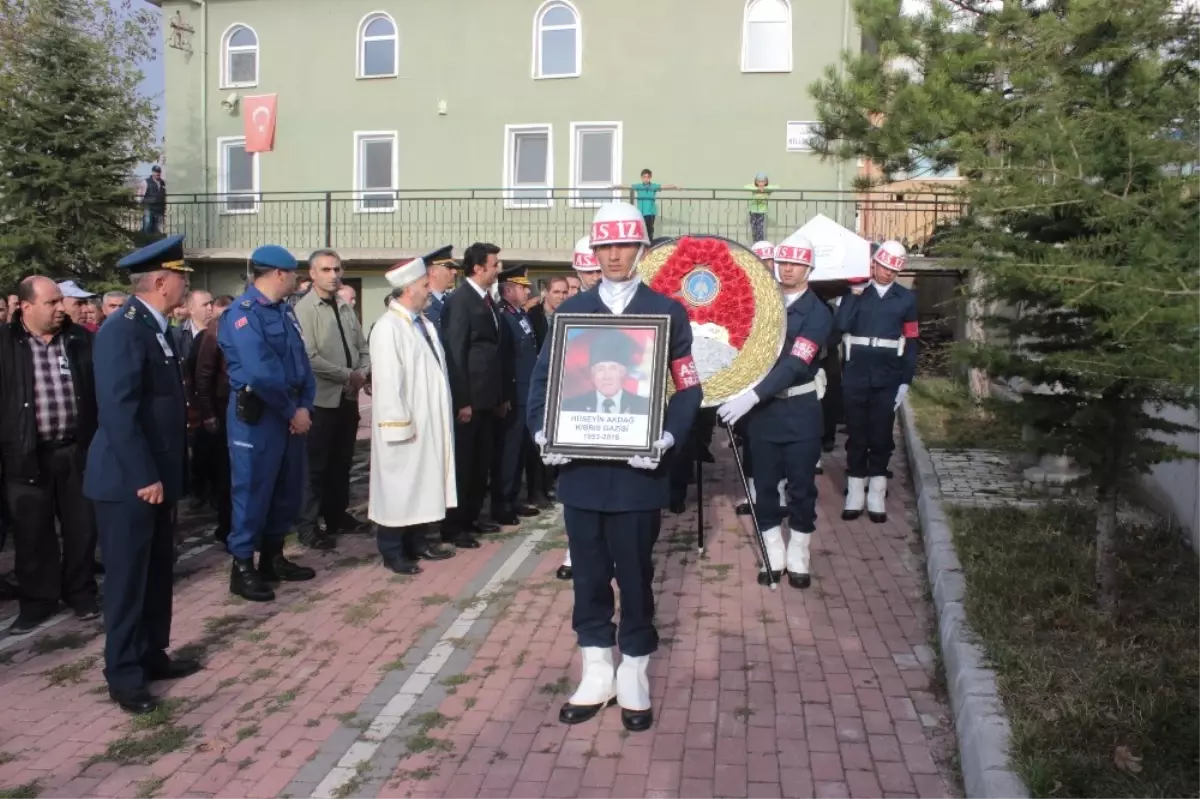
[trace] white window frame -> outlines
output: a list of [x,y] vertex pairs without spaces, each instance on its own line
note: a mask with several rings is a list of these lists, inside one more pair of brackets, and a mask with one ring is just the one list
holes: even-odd
[[[503,166],[504,208],[509,209],[541,209],[553,207],[554,202],[554,150],[553,125],[546,123],[530,123],[528,124],[505,125]],[[516,184],[515,177],[517,136],[522,133],[545,133],[547,140],[546,171],[546,196],[544,200],[518,198],[515,191],[527,188]]]
[[[398,77],[399,65],[399,27],[392,15],[384,11],[372,11],[364,16],[360,21],[357,33],[356,44],[357,78],[363,80],[394,78]],[[393,64],[391,72],[377,75],[369,75],[365,73],[365,65],[366,45],[367,41],[389,41],[393,42]],[[383,19],[389,22],[393,28],[393,34],[389,36],[377,36],[367,37],[366,31],[369,24],[378,19]]]
[[608,199],[594,199],[579,197],[578,192],[583,189],[593,189],[598,187],[590,186],[581,186],[578,177],[578,169],[581,165],[579,158],[579,133],[591,130],[605,130],[613,132],[612,172],[612,185],[619,184],[623,169],[623,123],[618,121],[607,122],[572,122],[570,126],[571,135],[569,160],[570,164],[569,203],[572,208],[595,208],[606,202],[619,199],[619,190],[612,190],[611,195]]
[[[220,198],[218,210],[221,215],[237,215],[258,214],[261,204],[261,188],[260,173],[261,161],[258,153],[248,153],[252,160],[252,190],[248,192],[238,192],[235,196],[229,187],[229,173],[227,155],[228,149],[233,146],[246,147],[246,138],[242,136],[217,137],[218,193]],[[252,198],[254,205],[250,208],[229,208],[228,200],[232,196]]]
[[[535,13],[533,24],[532,77],[536,80],[547,80],[576,78],[581,76],[583,41],[583,32],[582,17],[577,7],[569,0],[544,0]],[[573,30],[575,34],[575,63],[573,71],[569,73],[548,75],[542,73],[542,44],[541,35],[544,30]],[[555,25],[547,27],[543,25],[543,18],[553,7],[563,7],[572,12],[576,21],[571,25]]]
[[[258,86],[261,69],[261,39],[254,28],[245,23],[235,22],[228,27],[222,35],[221,48],[220,89],[246,88]],[[253,51],[255,68],[253,81],[236,82],[232,80],[231,58],[234,53],[248,53]],[[255,43],[253,47],[243,46],[231,47],[230,42],[234,32],[241,28],[246,28],[255,38]]]
[[[793,72],[794,58],[793,11],[790,0],[746,0],[743,11],[741,58],[741,72],[746,73],[789,73]],[[766,1],[773,2],[782,2],[786,12],[786,24],[788,36],[786,68],[770,68],[766,69],[752,68],[748,65],[749,49],[749,37],[750,11],[757,3]]]
[[[354,146],[353,165],[354,209],[356,213],[394,213],[398,206],[399,176],[399,142],[398,131],[355,131],[353,135]],[[392,146],[391,173],[391,188],[386,190],[382,189],[368,189],[362,186],[362,157],[363,143],[369,141],[390,139]],[[381,195],[389,192],[392,196],[392,204],[387,207],[367,207],[364,202],[364,195]]]

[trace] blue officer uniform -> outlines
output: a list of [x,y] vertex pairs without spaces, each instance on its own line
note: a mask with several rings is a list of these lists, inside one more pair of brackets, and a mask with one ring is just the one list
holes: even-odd
[[[564,506],[564,518],[573,568],[574,596],[573,626],[580,646],[610,648],[616,643],[624,655],[637,657],[652,654],[659,644],[654,622],[652,550],[660,529],[661,511],[669,503],[669,477],[676,449],[687,439],[703,396],[699,383],[675,393],[667,404],[664,428],[677,442],[655,470],[636,469],[623,462],[575,460],[560,467],[557,497]],[[622,314],[670,315],[670,362],[675,363],[691,359],[692,335],[686,311],[681,303],[640,284]],[[551,346],[543,346],[532,375],[527,418],[531,430],[542,431]],[[555,314],[579,313],[610,314],[598,291],[585,291],[565,301]],[[620,630],[614,625],[615,599],[611,584],[615,576],[621,595]]]
[[[447,245],[424,256],[423,259],[427,267],[439,265],[444,265],[452,269],[457,270],[461,268],[460,264],[452,258],[453,245]],[[440,297],[431,291],[429,297],[429,301],[424,314],[438,332],[441,333],[443,311],[445,307],[445,297]]]
[[[174,505],[186,490],[186,404],[179,358],[171,345],[165,313],[135,295],[103,325],[94,340],[94,355],[98,427],[89,449],[82,489],[93,502],[106,573],[104,589],[105,675],[113,699],[130,712],[141,713],[153,711],[156,702],[147,689],[148,681],[181,676],[199,669],[199,664],[167,658],[172,614],[172,570],[174,559]],[[119,262],[117,267],[135,274],[162,271],[190,273],[183,259],[183,235],[177,235],[139,249]],[[137,496],[139,490],[161,485],[161,501],[154,504]],[[178,293],[182,300],[186,278]]]
[[[492,519],[501,524],[516,524],[518,515],[529,516],[537,515],[537,510],[519,502],[522,475],[528,454],[533,445],[526,422],[526,412],[532,375],[538,356],[538,346],[533,326],[526,312],[503,300],[499,307],[499,316],[507,334],[502,341],[512,367],[505,370],[505,374],[512,382],[509,392],[514,398],[514,406],[496,426],[496,444],[493,451],[492,490]],[[518,266],[500,272],[499,281],[529,286],[526,267]]]
[[[274,598],[262,583],[275,579],[294,580],[311,579],[316,573],[290,563],[282,555],[283,542],[300,510],[307,471],[305,437],[291,434],[289,426],[299,408],[312,412],[315,393],[315,381],[294,310],[284,301],[273,301],[254,285],[234,301],[220,319],[218,341],[227,363],[230,391],[227,424],[232,484],[232,528],[226,545],[235,561],[230,590],[257,601]],[[254,269],[295,271],[297,261],[283,248],[270,245],[258,248],[250,258]],[[251,569],[256,548],[261,550],[258,575],[262,582],[255,582]],[[249,581],[254,598],[238,589]]]

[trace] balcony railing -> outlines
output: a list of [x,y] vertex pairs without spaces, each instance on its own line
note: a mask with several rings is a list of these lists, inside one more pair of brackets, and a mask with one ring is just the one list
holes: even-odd
[[[540,193],[515,196],[513,190],[471,189],[372,193],[336,192],[171,195],[160,230],[164,234],[185,233],[189,250],[239,252],[270,242],[301,251],[324,247],[378,253],[381,258],[392,252],[423,252],[449,243],[461,248],[473,241],[489,241],[528,257],[567,258],[577,239],[586,234],[598,202],[578,199],[578,190],[536,190]],[[765,230],[767,240],[777,243],[820,213],[872,240],[896,238],[918,247],[938,225],[960,216],[963,207],[952,195],[933,192],[873,193],[821,191],[775,191],[767,203]],[[679,190],[659,193],[655,236],[676,236],[690,233],[720,235],[749,245],[753,243],[747,190]],[[142,209],[138,209],[129,224],[140,227]]]

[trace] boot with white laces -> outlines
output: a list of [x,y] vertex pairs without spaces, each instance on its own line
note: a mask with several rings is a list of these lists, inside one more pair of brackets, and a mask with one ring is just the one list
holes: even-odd
[[856,519],[862,514],[865,504],[865,489],[866,479],[859,477],[849,477],[847,481],[847,492],[845,505],[842,514],[842,519],[847,521]]
[[788,581],[791,586],[798,589],[803,589],[809,587],[811,583],[810,570],[810,549],[812,534],[792,531],[787,549],[787,561]]
[[760,570],[757,579],[759,585],[769,585],[773,582],[778,583],[781,579],[785,563],[785,546],[780,525],[762,532],[766,548],[771,574],[771,578],[769,578],[765,568]]
[[582,647],[583,671],[580,683],[576,691],[560,710],[559,719],[563,724],[577,724],[590,720],[606,707],[612,704],[616,697],[613,652],[611,648],[601,647]]
[[869,487],[867,497],[867,508],[868,516],[872,522],[883,523],[887,521],[886,508],[887,476],[874,476],[869,479]]
[[621,708],[622,722],[626,730],[636,732],[648,730],[653,722],[648,675],[649,656],[633,656],[623,655],[616,677],[617,700]]

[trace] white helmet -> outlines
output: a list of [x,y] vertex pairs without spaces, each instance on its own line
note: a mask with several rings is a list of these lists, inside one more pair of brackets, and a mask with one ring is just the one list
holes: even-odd
[[759,241],[752,245],[751,249],[757,257],[763,260],[773,259],[775,248],[770,242],[764,241]]
[[799,232],[795,232],[774,249],[774,258],[777,263],[791,263],[814,267],[814,252],[812,243],[807,237]]
[[648,246],[650,242],[644,218],[637,208],[626,202],[613,202],[602,205],[596,212],[591,228],[590,243],[593,248],[613,244],[637,244]]
[[573,266],[575,270],[588,272],[593,271],[599,271],[601,267],[592,250],[591,250],[589,237],[585,236],[576,241],[573,258]]
[[878,248],[873,257],[874,262],[894,272],[902,271],[906,262],[907,252],[903,245],[894,240],[887,240]]

